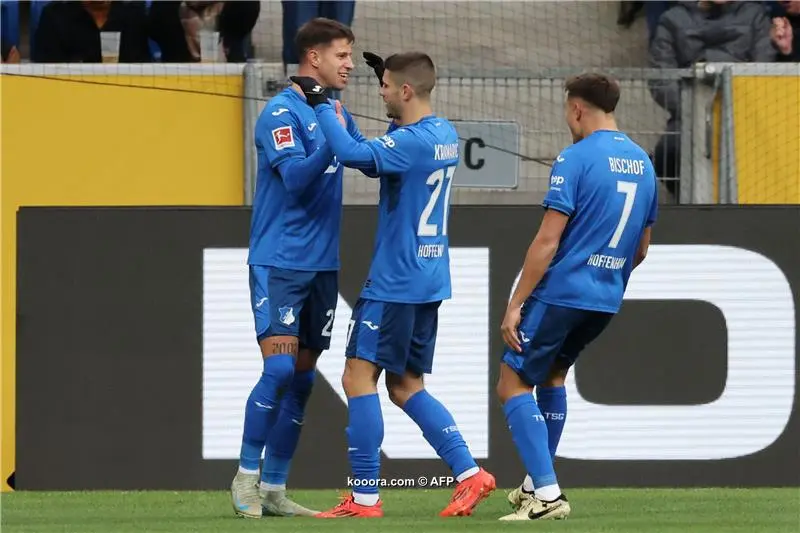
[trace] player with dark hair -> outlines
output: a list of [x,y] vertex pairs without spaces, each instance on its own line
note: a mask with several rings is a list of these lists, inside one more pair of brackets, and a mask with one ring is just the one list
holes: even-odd
[[371,269],[351,317],[346,350],[347,359],[342,381],[349,402],[348,451],[354,482],[353,493],[332,509],[317,516],[324,518],[353,517],[379,517],[383,515],[379,494],[380,448],[385,430],[376,383],[384,370],[389,397],[421,428],[423,435],[450,468],[459,483],[441,516],[469,516],[477,504],[495,489],[495,478],[476,464],[450,412],[424,389],[424,374],[431,374],[441,301],[451,298],[451,286],[447,229],[451,183],[459,160],[457,132],[450,122],[432,113],[430,96],[437,80],[433,61],[424,53],[410,52],[391,56],[384,61],[369,52],[365,57],[379,78],[387,115],[394,119],[386,135],[367,142],[358,142],[344,132],[330,104],[320,94],[319,86],[313,78],[292,78],[302,87],[335,154],[342,164],[380,176],[379,221]]
[[657,187],[655,173],[647,153],[622,132],[618,131],[614,114],[621,93],[616,82],[603,74],[584,74],[567,80],[565,114],[574,144],[562,151],[552,167],[550,188],[542,204],[546,210],[539,230],[528,250],[520,277],[509,303],[501,328],[506,348],[503,354],[497,391],[514,441],[528,474],[524,484],[508,496],[515,511],[500,520],[566,519],[571,509],[557,482],[553,461],[566,418],[566,396],[564,386],[566,375],[584,348],[600,335],[620,308],[631,271],[644,260],[650,242],[651,228],[657,217]]
[[[266,515],[312,515],[317,513],[288,500],[285,491],[290,463],[296,449],[304,416],[305,407],[313,387],[317,359],[322,351],[328,350],[338,297],[339,243],[342,202],[342,182],[343,170],[299,87],[292,85],[270,99],[257,121],[255,135],[258,158],[258,175],[253,208],[248,262],[252,305],[257,340],[263,357],[263,371],[246,403],[239,469],[231,485],[232,504],[237,515],[256,518]],[[299,73],[316,78],[323,89],[343,90],[353,67],[352,54],[353,33],[349,28],[333,20],[316,18],[303,25],[297,33],[296,42],[301,59]],[[344,128],[341,133],[359,140],[364,139],[351,117],[337,102],[331,101]],[[265,445],[267,450],[259,484],[259,465]]]

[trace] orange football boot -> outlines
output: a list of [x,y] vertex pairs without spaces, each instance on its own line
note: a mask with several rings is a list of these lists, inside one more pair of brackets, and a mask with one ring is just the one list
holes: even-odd
[[459,483],[456,487],[448,505],[439,515],[443,517],[462,516],[470,516],[478,504],[489,496],[496,488],[496,482],[494,476],[481,468],[478,473],[470,477]]
[[376,518],[383,517],[382,503],[379,499],[378,503],[372,506],[366,506],[356,503],[352,494],[344,497],[340,503],[328,511],[321,512],[315,515],[318,518],[345,518],[349,517],[358,518]]

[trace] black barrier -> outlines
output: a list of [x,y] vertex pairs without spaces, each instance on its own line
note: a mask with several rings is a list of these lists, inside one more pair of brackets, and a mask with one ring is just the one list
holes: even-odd
[[[22,208],[18,224],[17,439],[17,489],[222,489],[230,483],[237,461],[203,459],[203,249],[247,247],[250,211],[236,208]],[[654,416],[665,406],[695,406],[709,411],[685,411],[708,416],[709,447],[682,440],[681,425],[671,429],[654,422],[651,431],[664,433],[665,439],[643,436],[621,448],[598,441],[590,450],[572,446],[572,458],[557,458],[557,469],[563,486],[764,486],[798,485],[800,426],[796,409],[797,314],[791,319],[800,297],[800,244],[797,234],[800,211],[796,208],[663,208],[654,233],[654,245],[665,247],[653,282],[641,291],[673,291],[676,299],[627,301],[607,332],[584,355],[575,371],[584,406],[603,404],[596,413],[609,413],[603,423],[625,435],[625,406],[648,406]],[[489,458],[479,461],[496,475],[501,486],[517,485],[524,474],[493,391],[502,344],[498,329],[512,283],[542,215],[537,207],[455,207],[450,218],[451,247],[488,248],[489,399]],[[326,380],[320,378],[311,400],[301,442],[291,471],[290,486],[298,488],[343,488],[347,474],[346,407]],[[717,299],[738,291],[760,291],[774,302],[787,300],[792,310],[774,319],[776,330],[748,331],[748,306],[733,307],[737,319],[725,318],[718,306],[693,296],[669,276],[682,269],[693,252],[687,245],[716,245],[722,256],[705,251],[695,287],[718,287]],[[371,259],[376,213],[373,207],[347,207],[343,218],[340,295],[354,305]],[[776,342],[764,344],[766,358],[761,365],[729,368],[728,341],[742,342],[742,331],[755,338],[793,331],[789,367]],[[449,474],[439,460],[384,459],[382,478],[407,478]],[[745,392],[747,401],[715,412],[728,378],[753,387]],[[577,422],[581,415],[572,396],[565,433],[591,440],[593,417]],[[715,436],[741,426],[740,448],[713,444]],[[718,272],[742,269],[737,286],[722,286]],[[628,452],[649,459],[591,459],[599,455],[623,456]],[[763,348],[745,343],[751,358]],[[781,271],[790,289],[774,279]],[[695,454],[706,459],[670,459]],[[343,354],[331,351],[322,357],[341,358]],[[760,264],[777,266],[771,271],[757,269]],[[788,369],[769,377],[771,368]],[[650,441],[648,450],[636,445]]]

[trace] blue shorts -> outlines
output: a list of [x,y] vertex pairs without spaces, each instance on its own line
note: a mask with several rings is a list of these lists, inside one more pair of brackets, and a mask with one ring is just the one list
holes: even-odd
[[418,375],[431,374],[438,326],[438,312],[441,302],[417,304],[391,303],[360,298],[354,307],[348,329],[346,348],[346,356],[366,360],[391,373],[402,375],[409,371]]
[[256,336],[258,341],[271,336],[293,336],[298,338],[300,346],[320,351],[329,349],[334,318],[338,297],[338,273],[334,271],[313,272],[284,269],[272,267],[251,265],[249,270],[251,302],[255,322]]
[[531,298],[522,306],[522,317],[518,331],[522,352],[518,353],[506,346],[501,360],[510,367],[530,386],[540,385],[547,378],[556,359],[567,368],[573,365],[584,348],[598,337],[607,326],[614,315],[610,313],[583,310],[548,304]]

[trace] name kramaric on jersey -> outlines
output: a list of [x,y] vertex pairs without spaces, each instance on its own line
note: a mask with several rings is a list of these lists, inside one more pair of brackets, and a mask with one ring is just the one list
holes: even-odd
[[459,146],[458,143],[454,143],[450,144],[435,144],[435,160],[449,160],[458,159],[458,150]]

